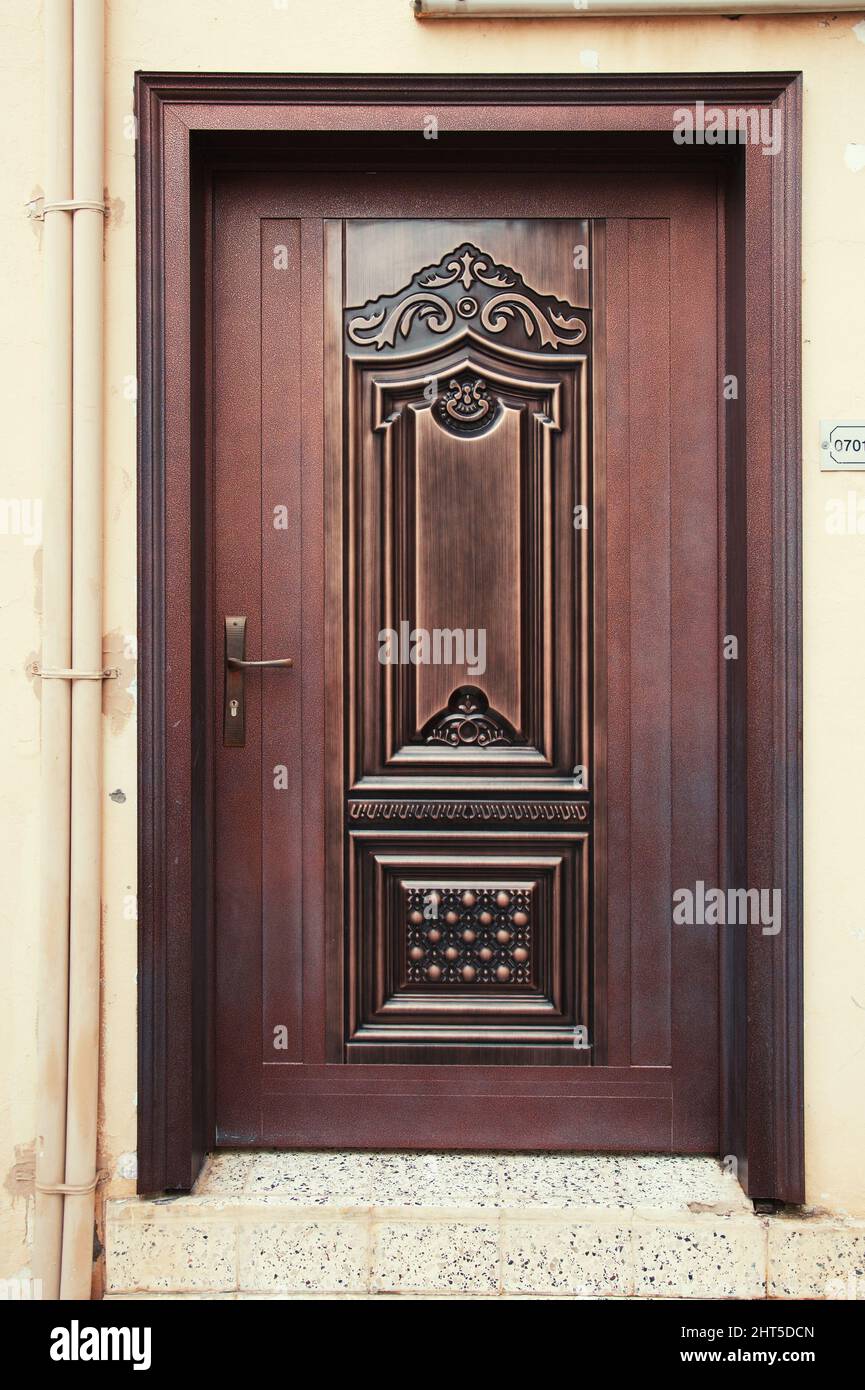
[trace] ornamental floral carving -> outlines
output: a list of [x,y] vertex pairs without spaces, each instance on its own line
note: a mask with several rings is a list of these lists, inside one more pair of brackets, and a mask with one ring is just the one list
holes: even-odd
[[421,737],[428,743],[440,743],[452,748],[475,748],[486,749],[498,744],[509,745],[516,741],[516,731],[504,717],[490,708],[488,698],[478,687],[460,686],[451,694],[446,710],[432,718],[421,731]]
[[575,307],[553,297],[536,293],[514,269],[496,264],[488,254],[466,242],[433,266],[423,269],[400,291],[346,311],[346,332],[349,351],[371,348],[378,352],[404,345],[415,347],[435,336],[446,340],[469,327],[481,336],[504,337],[516,345],[540,352],[578,346],[587,336],[587,323]]
[[460,377],[451,379],[448,388],[436,400],[433,413],[438,423],[450,432],[463,435],[475,435],[486,432],[501,414],[501,402],[492,396],[484,378],[468,373]]

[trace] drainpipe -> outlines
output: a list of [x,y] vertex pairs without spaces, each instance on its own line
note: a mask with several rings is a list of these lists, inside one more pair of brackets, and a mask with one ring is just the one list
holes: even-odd
[[736,17],[752,14],[778,15],[804,13],[859,11],[863,8],[863,0],[835,0],[835,4],[811,0],[414,0],[414,10],[417,18],[548,18],[618,16],[638,17],[687,15],[691,16],[710,15]]
[[[59,1291],[64,1197],[59,1190],[65,1175],[68,967],[71,683],[65,678],[41,680],[41,885],[38,1002],[36,1187],[33,1269],[45,1299],[58,1299]],[[72,247],[72,214],[58,208],[44,215],[46,382],[45,453],[43,476],[43,578],[42,669],[67,670],[71,664]],[[46,204],[72,199],[72,0],[52,0],[45,8],[46,154]]]
[[74,0],[73,57],[73,167],[75,208],[73,234],[73,339],[72,666],[80,675],[72,682],[69,1011],[65,1194],[60,1298],[81,1300],[90,1298],[96,1178],[101,901],[101,804],[102,680],[93,676],[102,670],[103,282],[104,194],[104,17],[102,0]]

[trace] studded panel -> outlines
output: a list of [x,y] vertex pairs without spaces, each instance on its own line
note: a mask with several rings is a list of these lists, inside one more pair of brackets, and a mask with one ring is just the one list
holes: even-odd
[[530,890],[427,890],[409,889],[406,893],[408,957],[408,978],[411,983],[482,985],[498,988],[531,982],[532,958],[532,894]]

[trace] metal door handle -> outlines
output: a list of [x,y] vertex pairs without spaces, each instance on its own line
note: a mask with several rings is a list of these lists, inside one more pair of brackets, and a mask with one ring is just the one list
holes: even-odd
[[281,658],[265,660],[246,660],[245,647],[247,618],[243,614],[225,617],[225,661],[226,667],[224,701],[224,745],[230,747],[243,747],[245,743],[245,721],[244,672],[248,670],[271,669],[285,669],[293,666],[292,658]]
[[226,665],[233,669],[289,668],[293,666],[293,660],[289,658],[262,660],[248,660],[235,657],[226,657]]

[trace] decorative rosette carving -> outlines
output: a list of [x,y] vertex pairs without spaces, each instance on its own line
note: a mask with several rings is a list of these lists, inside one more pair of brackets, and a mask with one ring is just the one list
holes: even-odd
[[421,731],[421,737],[428,743],[441,743],[453,748],[488,748],[498,744],[510,745],[517,741],[516,731],[506,718],[490,708],[486,695],[477,687],[466,685],[457,688],[450,697],[446,710],[432,718]]
[[435,403],[433,411],[436,420],[449,432],[464,435],[475,435],[486,432],[502,412],[501,402],[491,395],[485,379],[470,373],[465,373],[461,376],[450,380],[448,389],[439,396]]

